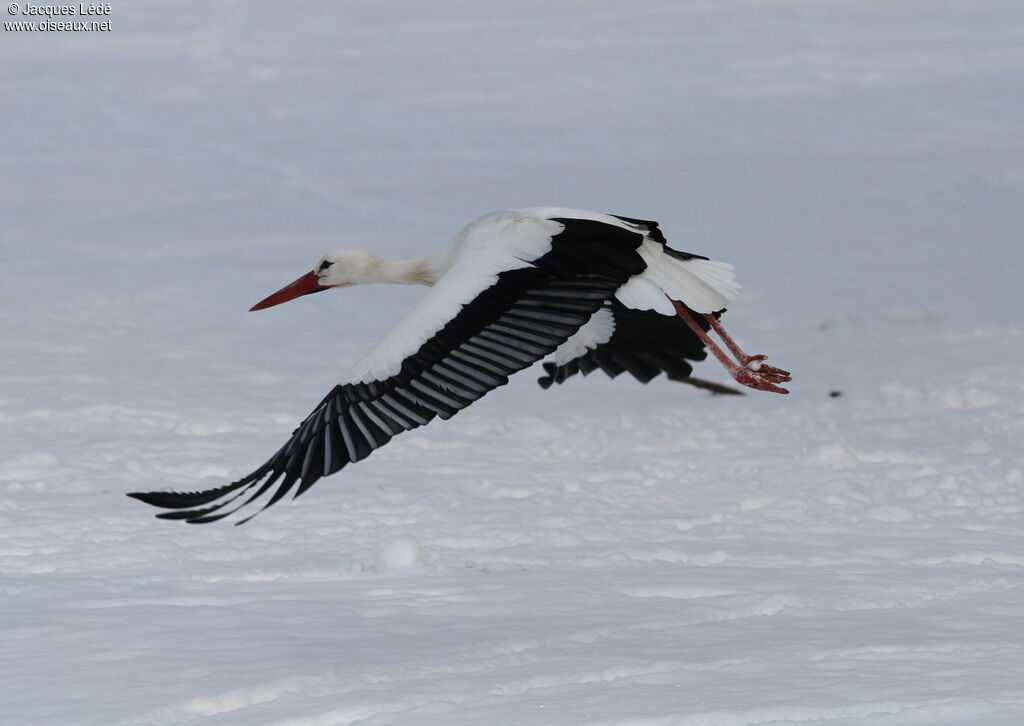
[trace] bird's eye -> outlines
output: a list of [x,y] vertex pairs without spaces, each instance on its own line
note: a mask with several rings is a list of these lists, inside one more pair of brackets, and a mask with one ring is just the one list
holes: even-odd
[[325,260],[320,263],[317,269],[318,272],[321,272],[325,270],[333,264],[333,262]]

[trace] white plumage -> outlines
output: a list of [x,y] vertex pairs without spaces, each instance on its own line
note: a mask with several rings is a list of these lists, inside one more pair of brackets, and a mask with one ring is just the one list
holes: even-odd
[[614,316],[609,308],[601,308],[591,316],[589,320],[554,351],[554,361],[556,365],[564,365],[609,342],[615,331],[615,325]]
[[[529,266],[530,261],[541,256],[550,245],[552,236],[561,231],[561,224],[513,210],[485,215],[463,228],[450,243],[428,257],[415,261],[427,266],[437,280],[419,305],[415,308],[353,368],[348,377],[349,382],[367,382],[381,380],[397,373],[403,361],[454,317],[463,307],[496,282],[499,273]],[[330,269],[320,278],[323,284],[330,284],[331,274]],[[503,243],[497,246],[491,242],[500,238]]]
[[[679,300],[698,313],[710,313],[725,308],[739,293],[740,286],[733,281],[732,265],[700,259],[680,260],[665,254],[663,245],[652,241],[647,230],[610,215],[558,207],[540,207],[491,213],[476,220],[462,229],[450,243],[428,258],[419,260],[435,273],[438,280],[422,302],[414,309],[354,367],[347,378],[348,382],[366,382],[383,379],[398,372],[403,361],[439,330],[466,304],[495,282],[499,273],[528,266],[550,249],[553,240],[566,226],[552,219],[584,219],[609,225],[645,236],[638,251],[648,268],[618,288],[616,298],[626,306],[640,310],[654,310],[662,315],[676,316],[669,298]],[[321,279],[328,283],[331,276],[328,272]]]

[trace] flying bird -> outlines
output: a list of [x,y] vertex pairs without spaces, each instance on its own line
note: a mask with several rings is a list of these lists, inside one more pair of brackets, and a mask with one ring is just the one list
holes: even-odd
[[[311,271],[252,307],[256,311],[305,295],[365,283],[421,284],[432,287],[420,303],[326,396],[266,463],[234,483],[199,492],[135,492],[128,495],[168,511],[156,516],[198,523],[217,521],[270,493],[260,512],[293,491],[296,498],[320,479],[364,458],[399,433],[427,424],[437,416],[445,420],[507,381],[509,376],[553,354],[539,383],[544,387],[599,369],[613,377],[626,370],[644,384],[662,372],[684,381],[708,348],[740,384],[759,390],[787,394],[778,384],[791,380],[788,372],[764,363],[765,355],[746,355],[726,332],[718,319],[739,291],[730,265],[670,248],[656,222],[566,208],[542,207],[490,213],[472,222],[435,253],[414,259],[382,259],[366,251],[347,250],[325,255]],[[709,337],[716,332],[732,357]]]

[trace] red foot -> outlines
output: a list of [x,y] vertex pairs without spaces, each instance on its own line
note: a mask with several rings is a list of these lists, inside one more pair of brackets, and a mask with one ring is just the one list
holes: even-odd
[[788,390],[775,385],[776,382],[781,382],[790,380],[789,376],[781,377],[769,376],[760,371],[756,371],[745,367],[735,366],[730,372],[734,379],[741,384],[759,390],[773,392],[783,394],[789,394]]
[[752,356],[743,352],[714,316],[709,314],[704,316],[709,322],[710,327],[716,331],[736,358],[736,362],[729,358],[725,353],[695,321],[688,308],[673,299],[673,304],[679,316],[707,346],[710,351],[715,355],[738,383],[755,389],[788,395],[789,391],[776,385],[791,380],[790,372],[763,363],[767,356],[761,354]]
[[763,363],[767,356],[762,354],[751,356],[745,355],[740,358],[743,367],[755,372],[756,374],[773,382],[779,383],[792,380],[791,375],[788,371],[771,366]]

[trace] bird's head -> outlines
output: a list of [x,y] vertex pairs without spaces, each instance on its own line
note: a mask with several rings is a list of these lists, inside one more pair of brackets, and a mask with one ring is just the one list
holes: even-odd
[[379,258],[368,252],[357,250],[343,250],[323,256],[314,269],[259,302],[249,310],[253,311],[260,310],[280,304],[301,296],[323,291],[331,288],[344,287],[362,282],[372,281],[374,267],[379,263]]

